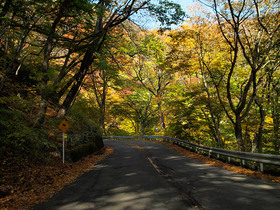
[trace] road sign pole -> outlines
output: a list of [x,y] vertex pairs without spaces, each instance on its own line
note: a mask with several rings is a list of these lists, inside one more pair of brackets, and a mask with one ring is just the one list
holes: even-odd
[[65,143],[64,132],[62,138],[63,136],[63,153],[62,151],[63,155],[63,165],[65,161]]
[[63,137],[62,147],[63,145],[62,151],[63,149],[62,153],[63,165],[65,161],[65,140],[64,135],[70,127],[70,126],[66,120],[64,120],[58,125],[60,126],[58,126],[60,130],[61,130],[63,134],[62,139]]

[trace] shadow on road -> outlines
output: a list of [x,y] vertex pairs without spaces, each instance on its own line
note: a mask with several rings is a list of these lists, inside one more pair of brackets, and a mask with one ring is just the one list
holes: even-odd
[[219,209],[279,209],[280,203],[280,190],[279,185],[272,182],[255,179],[201,163],[196,160],[190,159],[171,150],[163,145],[151,142],[131,141],[117,141],[112,140],[104,142],[106,145],[115,147],[113,154],[99,164],[89,172],[85,174],[74,183],[65,188],[46,203],[37,206],[36,209],[109,209],[111,210],[126,209]]

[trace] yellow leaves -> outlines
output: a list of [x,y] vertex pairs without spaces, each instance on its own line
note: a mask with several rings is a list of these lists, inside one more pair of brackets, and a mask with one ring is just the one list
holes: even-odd
[[265,128],[268,129],[272,129],[273,127],[274,121],[273,123],[273,118],[269,116],[266,116],[265,119]]
[[273,123],[273,118],[271,117],[266,117],[265,120],[265,122],[272,125]]

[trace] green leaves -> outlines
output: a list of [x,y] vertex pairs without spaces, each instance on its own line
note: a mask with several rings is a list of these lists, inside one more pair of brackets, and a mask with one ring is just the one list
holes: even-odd
[[154,15],[161,24],[162,28],[166,28],[166,29],[170,28],[171,25],[174,24],[176,25],[184,21],[185,15],[186,17],[185,13],[179,5],[175,3],[171,2],[167,0],[160,0],[156,3],[158,4],[154,4],[149,2],[148,7],[151,14]]

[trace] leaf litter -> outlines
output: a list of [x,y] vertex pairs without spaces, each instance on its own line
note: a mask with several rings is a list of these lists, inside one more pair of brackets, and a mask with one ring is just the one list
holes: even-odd
[[38,204],[46,201],[63,188],[76,180],[80,176],[93,168],[96,163],[108,156],[113,152],[113,147],[104,147],[99,151],[80,160],[74,163],[65,162],[63,165],[61,159],[56,158],[46,163],[38,162],[30,162],[30,160],[18,160],[6,159],[1,168],[0,189],[1,193],[0,202],[0,209],[29,209]]
[[195,153],[185,149],[175,144],[167,142],[159,142],[162,144],[183,155],[190,158],[195,159],[212,166],[218,167],[241,174],[264,180],[266,180],[271,181],[276,183],[280,183],[280,177],[269,174],[262,172],[249,169],[243,167],[230,164],[217,159],[211,158],[210,157]]
[[[76,180],[80,176],[93,168],[96,163],[108,156],[115,150],[111,147],[104,147],[103,149],[74,163],[67,162],[62,164],[61,160],[57,158],[45,164],[39,163],[30,163],[27,159],[15,163],[14,161],[6,160],[4,165],[1,169],[0,190],[2,192],[8,192],[6,196],[1,195],[0,202],[0,209],[29,209],[36,205],[46,201],[63,188]],[[166,142],[156,142],[162,144],[179,153],[187,157],[198,160],[204,163],[238,173],[253,177],[278,183],[280,183],[280,177],[249,169],[234,165],[196,153],[192,152],[172,143]]]

